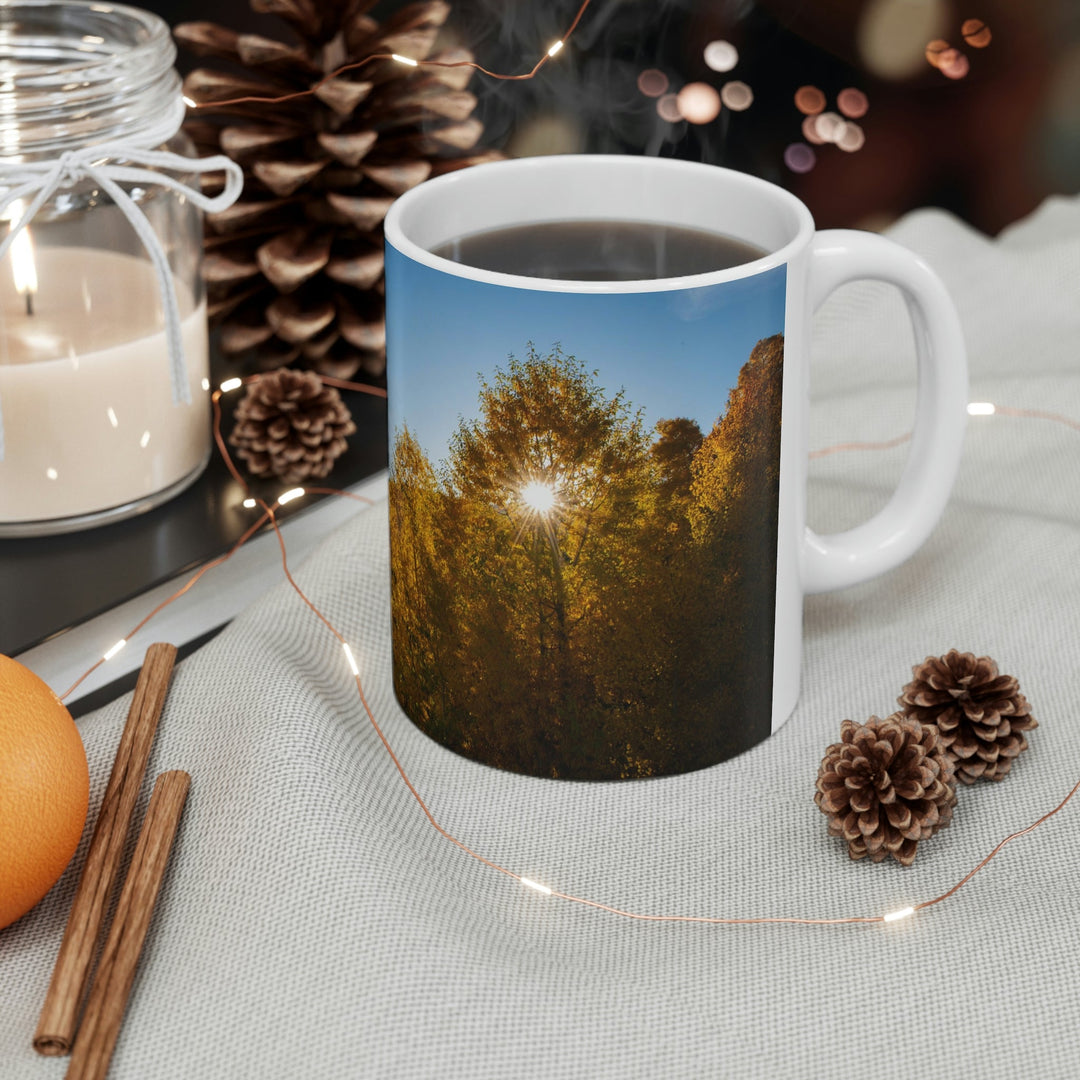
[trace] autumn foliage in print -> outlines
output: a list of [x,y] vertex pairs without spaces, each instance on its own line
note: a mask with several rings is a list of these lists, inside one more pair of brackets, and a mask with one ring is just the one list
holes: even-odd
[[444,461],[430,462],[405,423],[394,434],[390,489],[395,687],[401,704],[424,731],[453,750],[492,765],[544,777],[612,779],[681,772],[723,760],[760,740],[770,723],[783,337],[775,334],[754,346],[711,432],[689,418],[663,419],[648,431],[633,403],[601,386],[598,372],[556,346],[541,355],[532,345],[480,381],[477,417],[460,421]]

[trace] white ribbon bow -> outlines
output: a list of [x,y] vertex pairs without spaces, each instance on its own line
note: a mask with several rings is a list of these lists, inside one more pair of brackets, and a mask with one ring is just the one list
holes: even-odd
[[[179,193],[206,213],[220,212],[235,203],[243,188],[243,172],[237,164],[222,154],[196,160],[166,151],[147,150],[119,142],[90,146],[65,152],[53,161],[0,163],[0,184],[7,189],[0,199],[0,217],[17,200],[30,199],[28,207],[0,244],[0,262],[5,257],[15,238],[56,192],[87,178],[94,180],[127,218],[148,254],[157,274],[163,309],[173,404],[190,404],[191,396],[181,334],[181,321],[174,283],[165,251],[147,217],[121,184],[158,185]],[[185,173],[226,172],[224,191],[211,198],[162,171]],[[3,419],[0,411],[0,462],[4,459]],[[133,164],[110,164],[110,160],[122,160]]]

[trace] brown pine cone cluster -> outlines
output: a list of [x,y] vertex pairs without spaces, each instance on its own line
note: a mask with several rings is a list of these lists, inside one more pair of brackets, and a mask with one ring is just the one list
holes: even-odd
[[841,741],[829,747],[820,765],[814,801],[829,818],[829,834],[846,839],[850,859],[879,862],[890,856],[905,866],[912,864],[919,843],[950,824],[956,799],[953,768],[935,728],[895,714],[882,720],[874,715],[861,725],[846,719],[841,726]]
[[1028,745],[1024,733],[1038,726],[1015,677],[1000,674],[996,662],[989,657],[979,657],[953,649],[942,657],[930,657],[913,668],[913,679],[904,688],[898,700],[904,715],[925,724],[935,725],[940,733],[940,740],[955,766],[957,779],[970,785],[979,779],[1000,781],[1010,772],[1013,761]]
[[336,389],[324,386],[316,373],[282,370],[265,374],[248,384],[245,396],[235,408],[235,427],[228,438],[252,475],[259,478],[273,476],[288,484],[327,476],[336,460],[347,448],[347,439],[356,429],[348,409]]
[[451,8],[445,0],[428,0],[406,6],[381,23],[368,14],[375,0],[250,0],[254,11],[282,17],[295,40],[284,42],[202,21],[176,26],[176,39],[190,50],[220,63],[191,72],[183,90],[200,108],[184,127],[202,153],[224,152],[245,169],[245,187],[241,199],[229,209],[208,217],[205,269],[212,323],[220,326],[222,351],[262,371],[293,365],[348,379],[359,371],[378,377],[385,367],[382,221],[394,198],[431,176],[502,155],[474,150],[483,130],[473,113],[477,99],[465,89],[473,73],[469,67],[416,68],[385,58],[322,82],[313,93],[281,102],[214,105],[240,96],[277,97],[311,89],[342,66],[377,53],[454,62],[472,60],[466,49],[438,43]]

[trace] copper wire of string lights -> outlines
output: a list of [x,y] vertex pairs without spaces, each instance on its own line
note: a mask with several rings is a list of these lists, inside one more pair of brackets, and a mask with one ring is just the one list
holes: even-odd
[[837,444],[810,452],[808,456],[812,460],[842,452],[872,450],[883,450],[890,449],[910,441],[912,433],[908,432],[890,440],[878,442],[853,442]]
[[[333,488],[313,487],[284,492],[273,506],[261,498],[247,499],[244,505],[260,505],[264,513],[242,535],[228,552],[199,569],[186,584],[150,612],[118,645],[122,645],[160,611],[189,590],[209,570],[224,563],[268,521],[277,537],[285,578],[302,601],[341,644],[367,718],[407,788],[434,830],[473,859],[541,894],[638,921],[741,925],[768,924],[793,924],[813,926],[889,923],[898,921],[951,898],[997,856],[1011,841],[1030,833],[1061,811],[1080,790],[1080,779],[1058,804],[1027,826],[1004,837],[977,865],[946,891],[934,897],[885,914],[822,918],[807,918],[791,916],[731,917],[635,912],[551,888],[484,857],[456,837],[436,819],[408,775],[379,724],[366,697],[357,660],[347,640],[300,588],[289,569],[285,543],[275,513],[275,506],[281,506],[286,495],[314,493],[345,496],[371,503],[367,498]],[[249,486],[233,462],[221,432],[221,395],[260,377],[256,375],[245,379],[231,378],[212,394],[214,440],[230,473],[247,493]],[[1000,415],[1054,421],[1080,432],[1080,422],[1056,413],[1039,410],[1017,409],[978,401],[968,405],[969,415]],[[906,436],[885,442],[844,444],[816,452],[815,457],[845,449],[885,449],[907,440]],[[323,376],[325,382],[336,387],[385,397],[386,390]],[[66,698],[88,675],[118,651],[116,645],[60,697]]]
[[[1080,432],[1080,423],[1060,414],[1048,411],[999,406],[989,402],[970,402],[967,407],[968,414],[974,416],[1000,415],[1019,418],[1040,419],[1058,423]],[[837,444],[809,452],[809,458],[813,460],[841,452],[891,449],[909,442],[911,438],[911,432],[907,432],[892,439],[872,442],[853,442]]]
[[185,96],[184,100],[190,109],[209,108],[217,109],[246,103],[277,104],[314,95],[319,88],[343,74],[379,60],[390,60],[411,67],[471,68],[493,79],[501,81],[524,81],[533,79],[545,64],[560,52],[576,29],[592,0],[583,0],[572,22],[562,36],[553,43],[528,72],[514,75],[494,72],[473,61],[453,61],[419,60],[396,53],[376,53],[336,68],[307,89],[278,96],[247,95],[229,99],[199,102]]
[[141,620],[122,638],[112,646],[62,694],[58,695],[61,700],[68,698],[80,684],[102,665],[117,655],[130,639],[161,611],[189,591],[210,570],[228,561],[268,520],[269,514],[265,513],[244,532],[227,552],[202,566],[183,586],[160,603]]

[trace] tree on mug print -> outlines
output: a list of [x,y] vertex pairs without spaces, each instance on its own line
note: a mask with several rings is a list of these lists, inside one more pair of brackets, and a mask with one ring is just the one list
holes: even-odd
[[643,405],[606,388],[604,361],[530,343],[477,378],[477,412],[458,419],[441,460],[431,460],[410,426],[407,405],[394,428],[390,481],[394,678],[399,701],[418,726],[447,747],[491,765],[543,777],[612,779],[672,774],[725,760],[761,740],[770,730],[783,350],[782,333],[760,338],[743,361],[725,401],[715,402],[711,430],[685,414],[648,423]]

